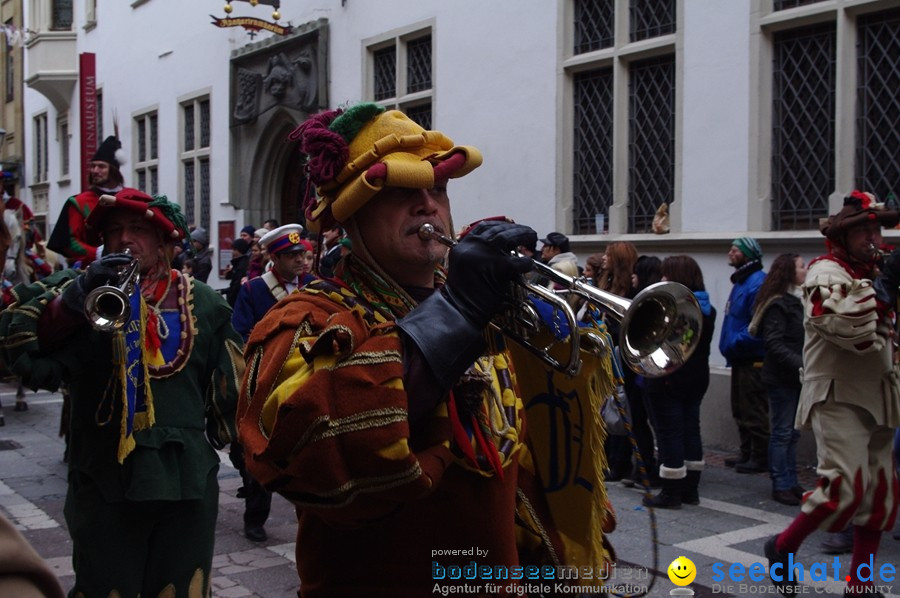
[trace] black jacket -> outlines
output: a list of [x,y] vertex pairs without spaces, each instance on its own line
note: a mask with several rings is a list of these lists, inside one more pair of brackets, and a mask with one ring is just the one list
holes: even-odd
[[804,315],[802,301],[794,295],[785,294],[772,301],[763,314],[756,335],[765,340],[765,355],[761,378],[764,384],[797,388],[801,386],[799,370],[802,366],[802,355],[804,339],[803,319]]
[[248,255],[242,255],[231,260],[232,270],[225,277],[230,279],[229,287],[226,292],[226,299],[229,305],[233,308],[242,283],[242,280],[247,274],[250,256]]
[[710,379],[710,369],[709,365],[710,351],[715,326],[716,310],[711,307],[711,314],[703,316],[701,336],[694,352],[683,366],[671,374],[657,378],[647,378],[645,387],[648,396],[654,394],[666,394],[670,388],[677,386],[697,391],[700,395],[704,394],[708,388]]

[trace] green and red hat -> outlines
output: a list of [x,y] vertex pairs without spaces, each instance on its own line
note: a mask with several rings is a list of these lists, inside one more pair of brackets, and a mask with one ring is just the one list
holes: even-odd
[[179,241],[189,236],[187,225],[179,205],[168,201],[167,197],[163,195],[151,196],[136,189],[126,188],[114,195],[105,194],[100,196],[98,203],[88,216],[85,223],[89,243],[98,245],[102,242],[101,237],[105,222],[110,213],[117,210],[127,210],[144,214],[147,219],[164,233],[165,237],[174,242]]

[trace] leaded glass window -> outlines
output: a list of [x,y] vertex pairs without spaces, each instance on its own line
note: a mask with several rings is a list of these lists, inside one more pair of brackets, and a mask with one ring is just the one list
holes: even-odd
[[606,231],[597,229],[597,214],[604,214],[604,223],[608,223],[609,208],[613,202],[613,70],[609,67],[576,74],[574,78],[573,115],[573,169],[574,173],[573,190],[573,233],[578,234],[599,234]]
[[427,130],[432,130],[432,112],[431,103],[405,107],[404,113],[412,120]]
[[378,101],[394,97],[396,96],[396,49],[394,45],[374,52],[374,99]]
[[615,4],[614,0],[574,0],[574,54],[580,54],[614,46],[614,26]]
[[407,47],[407,93],[412,93],[428,89],[432,87],[432,48],[431,35],[408,42]]
[[388,109],[396,109],[403,112],[425,129],[432,129],[433,119],[433,36],[430,28],[407,32],[387,39],[382,39],[370,45],[371,65],[372,98]]
[[135,167],[135,172],[137,179],[138,188],[151,195],[159,193],[158,179],[155,175],[158,167],[158,117],[156,111],[135,117],[137,156]]
[[860,16],[858,23],[858,63],[856,165],[856,187],[873,192],[880,198],[900,209],[900,9]]
[[630,41],[633,42],[674,33],[676,29],[676,0],[630,0],[629,23]]
[[71,30],[73,19],[73,4],[72,0],[53,0],[52,5],[52,17],[51,30]]
[[828,198],[835,185],[834,165],[835,161],[835,24],[829,23],[776,33],[774,39],[772,173],[772,215],[774,230],[801,230],[817,228],[819,219],[828,215]]
[[629,197],[628,232],[633,233],[651,232],[652,219],[661,203],[670,203],[674,198],[675,131],[675,57],[670,55],[632,63],[630,70],[629,95]]

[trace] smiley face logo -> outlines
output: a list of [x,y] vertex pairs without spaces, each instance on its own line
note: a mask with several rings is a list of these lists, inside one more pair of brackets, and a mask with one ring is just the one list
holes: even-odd
[[697,571],[693,562],[684,556],[680,556],[669,565],[667,571],[670,581],[677,586],[686,586],[693,582],[696,576]]

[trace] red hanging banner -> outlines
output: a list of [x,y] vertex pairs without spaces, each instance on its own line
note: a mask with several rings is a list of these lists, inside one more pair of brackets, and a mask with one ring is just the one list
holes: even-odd
[[96,76],[95,53],[81,53],[79,57],[79,85],[80,107],[80,153],[81,175],[81,189],[88,189],[90,185],[89,174],[89,163],[98,146],[98,123],[96,87]]

